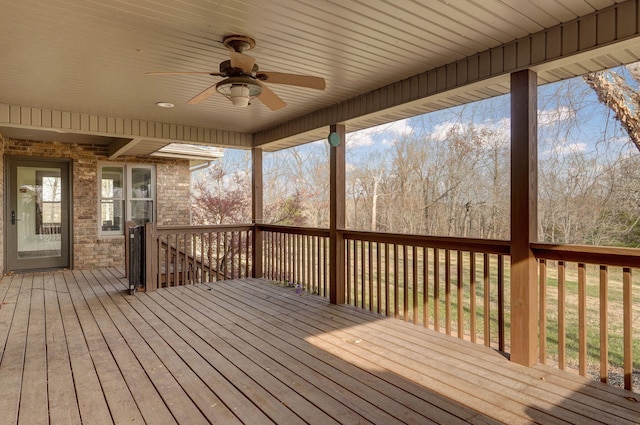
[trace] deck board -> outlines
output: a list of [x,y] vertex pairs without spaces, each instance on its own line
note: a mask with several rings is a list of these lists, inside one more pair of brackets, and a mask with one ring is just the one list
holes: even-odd
[[[449,346],[441,346],[430,344],[428,339],[411,338],[412,328],[403,326],[392,334],[386,333],[387,327],[374,324],[362,328],[363,321],[353,321],[354,315],[350,313],[349,317],[341,319],[334,314],[330,320],[321,319],[323,335],[330,333],[343,340],[354,340],[361,341],[358,345],[359,351],[374,351],[379,357],[373,361],[389,368],[398,367],[393,365],[395,359],[406,359],[403,363],[417,374],[441,378],[440,384],[455,381],[456,377],[447,376],[446,370],[456,370],[457,374],[462,373],[468,383],[482,386],[491,391],[483,392],[485,400],[500,400],[500,404],[510,403],[512,409],[529,409],[533,401],[541,412],[530,411],[529,415],[533,416],[535,420],[544,423],[562,423],[568,419],[576,422],[585,420],[584,416],[607,423],[636,423],[622,421],[619,417],[608,414],[604,411],[607,403],[580,397],[575,400],[567,400],[562,418],[556,418],[545,413],[555,405],[567,399],[568,392],[552,392],[542,388],[540,384],[542,376],[527,378],[518,370],[508,367],[502,367],[499,374],[477,361],[475,356],[456,352]],[[434,360],[440,365],[445,365],[444,371],[435,370],[428,364]],[[335,324],[342,325],[348,331],[336,330]],[[363,341],[372,343],[374,347],[366,348]],[[421,348],[430,354],[421,357]],[[314,322],[319,323],[317,318],[306,314]],[[354,333],[353,328],[358,326],[358,331]],[[517,407],[519,401],[523,406]],[[385,362],[391,362],[388,366]]]
[[8,276],[0,281],[0,403],[2,423],[39,424],[312,424],[493,424],[640,423],[639,395],[540,365],[528,369],[515,364],[489,348],[349,306],[333,306],[325,299],[251,279],[168,288],[128,296],[128,284],[119,269],[51,272]]

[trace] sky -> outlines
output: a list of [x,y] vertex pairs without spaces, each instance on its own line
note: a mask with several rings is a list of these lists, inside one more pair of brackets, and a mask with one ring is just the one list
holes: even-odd
[[[540,86],[538,93],[538,114],[539,160],[543,161],[553,156],[582,153],[604,159],[612,155],[618,155],[621,150],[629,150],[629,154],[637,154],[637,150],[631,151],[628,137],[607,107],[599,102],[595,93],[581,77]],[[509,143],[510,127],[509,94],[503,96],[397,121],[347,134],[346,148],[348,167],[354,167],[374,155],[383,155],[391,146],[407,137],[426,137],[434,141],[443,140],[453,128],[462,133],[470,126],[491,131],[492,137],[499,137],[503,143]],[[248,156],[242,151],[225,150],[226,162],[248,161]],[[300,151],[311,150],[326,151],[324,139],[299,147]],[[271,155],[288,155],[287,150],[272,154],[265,152],[265,173],[268,169]],[[637,89],[637,83],[631,82]]]

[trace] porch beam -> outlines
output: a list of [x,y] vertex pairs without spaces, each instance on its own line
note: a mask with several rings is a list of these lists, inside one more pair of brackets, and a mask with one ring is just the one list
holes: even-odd
[[252,221],[254,225],[253,232],[252,266],[252,277],[259,278],[263,277],[263,232],[257,225],[263,224],[264,220],[263,214],[263,153],[261,148],[252,148]]
[[144,138],[139,138],[127,139],[117,139],[109,144],[108,153],[108,158],[111,160],[115,159],[124,154],[133,147],[142,141]]
[[254,136],[254,144],[269,150],[292,146],[321,138],[325,127],[335,122],[349,123],[349,132],[394,120],[398,120],[464,103],[469,99],[478,100],[505,93],[510,73],[535,68],[544,81],[551,82],[567,77],[567,73],[576,70],[574,76],[584,73],[586,69],[593,71],[606,68],[606,61],[598,60],[612,50],[625,51],[626,46],[636,46],[640,32],[640,0],[628,0],[540,31],[492,48],[373,90],[336,104],[331,105],[258,132]]
[[511,74],[511,280],[511,361],[531,367],[538,362],[537,353],[538,333],[537,262],[530,245],[537,241],[537,74],[530,69]]
[[77,135],[96,136],[120,139],[134,139],[138,138],[166,144],[171,143],[186,143],[203,144],[222,147],[233,147],[247,149],[253,147],[253,135],[249,133],[243,133],[217,129],[191,126],[170,123],[82,113],[7,104],[0,103],[0,127],[27,130],[31,133],[38,131],[43,131],[43,140],[50,139],[52,131],[56,136],[56,140],[63,141],[70,136]]
[[340,124],[332,124],[330,127],[330,134],[336,133],[339,141],[338,146],[331,146],[330,151],[330,302],[333,304],[345,304],[345,259],[344,238],[342,232],[346,224],[345,205],[346,183],[345,146],[346,142],[345,135],[346,133],[345,126]]

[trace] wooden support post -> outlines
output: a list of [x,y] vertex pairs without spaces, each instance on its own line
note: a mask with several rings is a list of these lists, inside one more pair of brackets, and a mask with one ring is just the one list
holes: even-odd
[[345,303],[345,253],[344,240],[342,232],[346,225],[345,212],[345,201],[346,185],[345,172],[346,168],[345,163],[345,125],[333,124],[330,128],[330,132],[340,141],[336,146],[331,145],[330,152],[330,263],[330,302],[334,304],[341,304]]
[[261,148],[252,148],[252,221],[254,225],[252,243],[252,276],[255,278],[260,278],[264,276],[263,263],[263,232],[258,226],[263,223],[263,153]]
[[537,354],[538,330],[537,266],[536,259],[530,247],[530,243],[537,241],[537,77],[535,71],[525,70],[511,74],[511,258],[511,361],[531,367],[538,362]]

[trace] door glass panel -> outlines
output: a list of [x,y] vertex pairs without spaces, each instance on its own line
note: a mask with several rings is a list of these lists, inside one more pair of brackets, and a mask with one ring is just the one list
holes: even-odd
[[17,259],[28,259],[60,256],[62,249],[61,233],[62,213],[62,183],[60,169],[56,168],[42,168],[17,166],[17,202],[15,211],[9,219],[16,225],[17,235]]

